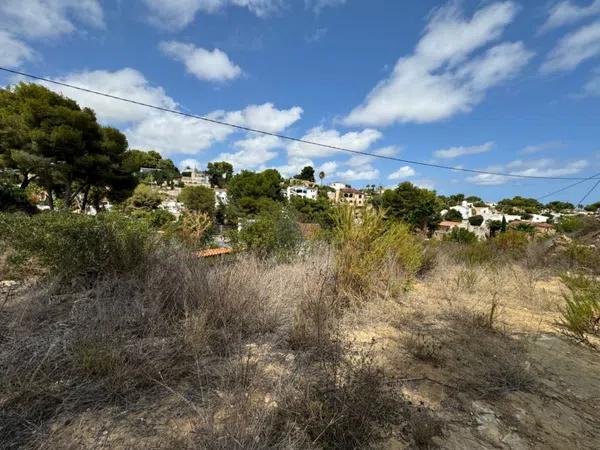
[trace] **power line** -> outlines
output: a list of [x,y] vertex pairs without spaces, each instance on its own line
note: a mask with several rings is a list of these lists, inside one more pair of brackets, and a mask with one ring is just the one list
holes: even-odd
[[583,203],[588,196],[596,189],[599,184],[600,186],[600,180],[598,180],[594,185],[584,196],[578,203],[578,205],[583,205]]
[[130,99],[58,81],[6,68],[0,66],[0,70],[6,72],[45,82],[125,102],[153,109],[232,128],[245,131],[279,138],[285,140],[354,154],[366,156],[409,164],[454,171],[513,178],[528,179],[562,180],[569,181],[579,180],[586,181],[590,178],[570,177],[558,177],[527,175],[470,169],[425,162],[375,154],[317,142],[252,128],[175,110]]
[[537,198],[538,201],[543,199],[549,197],[567,190],[578,185],[591,180],[596,179],[596,177],[600,176],[600,173],[597,173],[588,178],[582,180],[552,192],[544,195]]

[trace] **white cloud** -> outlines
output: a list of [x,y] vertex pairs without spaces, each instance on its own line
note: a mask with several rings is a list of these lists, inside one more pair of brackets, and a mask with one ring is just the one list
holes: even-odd
[[258,17],[265,17],[276,11],[282,6],[283,0],[167,0],[143,0],[150,12],[150,19],[153,24],[159,27],[174,30],[179,30],[184,28],[192,22],[198,12],[202,12],[210,14],[216,13],[222,10],[228,6],[236,6],[246,8]]
[[471,155],[485,153],[491,151],[494,145],[493,142],[488,142],[481,145],[465,147],[466,146],[450,147],[452,148],[438,150],[433,153],[436,158],[451,159],[466,155]]
[[[84,88],[101,91],[116,96],[125,97],[133,100],[166,108],[173,109],[177,107],[177,103],[167,95],[162,87],[152,86],[141,73],[131,68],[125,68],[114,72],[102,70],[77,72],[55,79],[58,81]],[[41,83],[49,88],[73,99],[82,105],[93,108],[101,122],[124,123],[141,120],[151,115],[153,111],[141,106],[132,104],[69,88],[48,83]]]
[[187,168],[193,169],[195,168],[199,170],[203,167],[202,166],[200,162],[196,159],[185,159],[181,161],[180,161],[178,165],[179,169],[183,170]]
[[584,87],[584,94],[588,96],[600,96],[600,68],[597,68],[592,78],[588,80]]
[[[552,159],[546,158],[542,159],[525,161],[521,160],[515,160],[505,165],[490,166],[486,170],[492,172],[501,172],[516,175],[522,175],[544,177],[563,177],[578,174],[589,165],[588,160],[579,160],[568,162],[559,161]],[[501,185],[513,179],[513,178],[499,175],[483,174],[479,174],[466,178],[469,182],[480,185]]]
[[315,13],[319,13],[323,8],[330,7],[340,6],[345,4],[347,0],[305,0],[307,7],[311,7]]
[[434,13],[413,53],[399,59],[391,75],[376,86],[361,105],[354,109],[343,121],[350,125],[384,126],[399,122],[409,122],[426,123],[444,119],[461,112],[468,112],[484,98],[486,91],[517,73],[527,64],[532,55],[521,42],[500,44],[491,48],[481,56],[471,58],[472,53],[500,37],[505,27],[512,22],[517,10],[513,2],[496,2],[477,11],[470,20],[463,17],[454,2]]
[[240,151],[233,153],[224,152],[214,159],[220,161],[227,161],[233,164],[235,170],[255,168],[261,167],[277,156],[277,152],[272,150],[282,146],[280,139],[272,136],[264,135],[260,136],[252,137],[235,142],[234,145]]
[[390,174],[388,177],[389,180],[397,180],[411,177],[416,175],[416,172],[412,167],[408,166],[402,166],[396,171]]
[[100,28],[104,26],[103,12],[100,3],[96,0],[1,0],[0,5],[0,28],[28,38],[50,38],[73,32],[76,28],[73,19],[90,26]]
[[197,47],[193,45],[175,41],[162,42],[159,47],[163,53],[175,60],[184,64],[187,70],[187,72],[202,80],[221,82],[234,79],[240,76],[242,72],[241,68],[233,63],[225,52],[218,49],[209,50]]
[[260,105],[251,105],[240,111],[228,112],[221,112],[221,117],[225,122],[273,133],[277,133],[281,132],[296,122],[301,118],[303,111],[301,107],[295,106],[286,110],[277,110],[272,103],[265,103]]
[[13,35],[4,31],[0,31],[0,56],[0,64],[5,67],[14,68],[19,66],[23,63],[34,58],[35,54],[33,50],[28,46],[14,37]]
[[328,32],[328,28],[318,28],[310,35],[304,38],[307,43],[316,43],[320,41],[326,36]]
[[186,117],[165,113],[155,113],[125,130],[131,148],[154,149],[165,155],[182,153],[186,154],[196,154],[211,147],[214,143],[223,141],[235,131],[228,127],[209,123]]
[[573,23],[585,18],[600,14],[600,0],[593,0],[588,6],[579,6],[569,1],[563,1],[555,5],[550,9],[547,21],[545,22],[540,31],[544,32],[549,30]]
[[541,67],[543,73],[572,70],[584,61],[600,55],[600,21],[595,22],[567,35],[560,40],[556,46],[550,53]]
[[335,175],[336,178],[344,181],[366,181],[375,180],[379,178],[379,170],[370,166],[360,169],[350,169],[341,172],[337,172]]
[[565,144],[561,142],[557,141],[551,141],[545,142],[540,144],[530,145],[523,148],[520,153],[523,154],[532,154],[539,153],[545,151],[564,148]]
[[[196,154],[211,147],[215,143],[223,141],[237,131],[234,128],[202,121],[192,118],[165,113],[158,113],[150,116],[127,130],[127,134],[130,140],[130,144],[144,148],[154,148],[166,154],[181,153]],[[266,130],[270,132],[280,132],[300,119],[303,110],[299,107],[293,107],[287,110],[279,110],[270,103],[259,105],[250,105],[242,110],[234,111],[216,111],[209,113],[206,117],[223,121],[241,126]],[[248,139],[237,145],[242,149],[243,155],[238,155],[239,161],[250,158],[250,144],[264,141]],[[268,155],[263,152],[263,157]]]
[[[350,132],[343,134],[336,130],[332,129],[325,129],[321,126],[310,129],[301,139],[311,142],[316,142],[327,145],[358,151],[365,151],[375,142],[381,138],[382,134],[378,130],[368,129],[358,132]],[[309,158],[326,157],[333,155],[339,152],[338,150],[296,142],[292,142],[288,147],[288,154],[292,157],[296,156]]]

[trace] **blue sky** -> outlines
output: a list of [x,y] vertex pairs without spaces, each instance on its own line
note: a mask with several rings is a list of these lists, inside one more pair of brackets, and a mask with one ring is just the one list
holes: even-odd
[[[600,173],[600,0],[539,2],[522,1],[260,0],[3,0],[0,6],[0,65],[133,99],[243,125],[353,149],[454,166],[532,175],[578,177]],[[155,149],[180,164],[206,165],[211,160],[229,159],[237,169],[274,167],[291,176],[308,163],[326,172],[328,181],[345,181],[355,186],[370,184],[392,186],[406,180],[435,189],[440,193],[467,192],[492,200],[514,195],[539,196],[570,183],[563,181],[518,180],[494,176],[478,176],[356,156],[245,133],[62,88],[63,93],[96,110],[102,123],[120,127],[127,135],[132,148]],[[589,181],[556,197],[576,202],[592,185]],[[1,84],[13,83],[16,78],[1,74]],[[598,192],[586,202],[599,199]]]

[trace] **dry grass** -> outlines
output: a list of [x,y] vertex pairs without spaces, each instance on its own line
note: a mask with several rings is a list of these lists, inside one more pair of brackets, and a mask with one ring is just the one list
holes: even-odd
[[[6,448],[100,446],[115,448],[268,449],[366,448],[381,445],[392,437],[410,448],[433,448],[475,400],[507,401],[512,393],[535,395],[540,391],[539,374],[529,358],[529,340],[522,335],[554,330],[562,299],[560,279],[549,278],[552,270],[524,261],[499,265],[474,262],[474,255],[460,263],[442,246],[432,249],[411,291],[400,296],[388,283],[373,282],[379,273],[370,274],[358,301],[348,302],[347,289],[339,289],[339,256],[318,244],[287,263],[271,263],[249,257],[209,264],[179,250],[162,248],[148,257],[144,267],[135,273],[101,278],[84,287],[39,285],[6,302],[0,314],[0,440]],[[102,428],[95,428],[100,417],[119,430],[104,437]],[[140,414],[156,416],[154,428],[142,428],[138,420]],[[385,275],[406,281],[405,271],[393,272],[385,261]]]

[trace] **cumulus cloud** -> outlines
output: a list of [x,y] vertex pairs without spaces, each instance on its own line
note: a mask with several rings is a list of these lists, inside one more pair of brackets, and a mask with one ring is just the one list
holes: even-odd
[[0,28],[18,35],[28,38],[52,38],[75,31],[77,27],[75,21],[97,28],[104,27],[103,13],[99,0],[1,0],[0,5]]
[[[125,97],[133,100],[175,110],[177,104],[172,98],[168,96],[162,87],[152,86],[140,72],[131,68],[125,68],[114,72],[102,70],[75,72],[55,79],[58,81],[84,88],[101,91],[116,96]],[[100,121],[120,124],[144,119],[152,113],[148,108],[120,101],[49,83],[42,83],[48,88],[61,93],[75,100],[82,105],[94,109]]]
[[171,58],[185,65],[187,72],[201,80],[221,82],[231,80],[240,76],[242,72],[241,68],[233,63],[225,52],[218,49],[208,50],[203,48],[195,47],[194,45],[176,41],[170,41],[168,42],[162,42],[159,46],[162,52]]
[[361,169],[350,169],[343,171],[335,173],[336,178],[345,181],[366,181],[375,180],[379,178],[379,170],[375,168],[369,166]]
[[269,161],[273,159],[277,156],[277,152],[272,150],[282,146],[280,139],[276,137],[266,135],[250,137],[236,142],[233,145],[240,150],[234,153],[224,152],[214,159],[220,161],[227,161],[233,164],[235,170],[248,169],[255,169],[263,166]]
[[0,48],[2,49],[0,52],[0,65],[11,68],[19,67],[23,63],[34,58],[35,53],[29,46],[15,38],[12,34],[4,31],[0,31]]
[[542,73],[548,73],[562,71],[568,71],[574,69],[582,62],[600,55],[600,20],[581,28],[567,35],[560,40],[556,46],[550,53],[541,67]]
[[523,154],[533,154],[542,152],[550,150],[560,149],[565,147],[564,143],[557,141],[551,141],[545,142],[540,144],[530,145],[523,148],[520,153]]
[[[532,160],[527,161],[519,160],[515,160],[505,165],[490,166],[484,170],[492,172],[501,172],[516,175],[538,176],[549,177],[563,177],[578,174],[590,164],[587,160],[579,160],[568,162],[558,161],[553,159],[546,158],[542,159]],[[501,185],[511,180],[512,178],[499,175],[483,174],[479,174],[466,178],[469,182],[480,185]]]
[[[321,126],[310,129],[301,139],[311,142],[316,142],[327,145],[358,151],[366,151],[371,145],[382,137],[382,133],[374,129],[366,129],[359,132],[354,131],[343,134],[334,129],[328,129]],[[307,144],[296,142],[292,142],[288,147],[288,154],[292,157],[318,158],[331,156],[339,152],[338,150]]]
[[456,158],[461,156],[478,154],[485,153],[491,151],[494,145],[493,142],[488,142],[481,145],[473,146],[464,146],[450,147],[452,148],[438,150],[434,152],[434,157],[444,159],[451,159]]
[[203,166],[202,165],[197,159],[193,159],[189,158],[183,160],[179,162],[178,166],[180,170],[183,170],[188,168],[192,169],[197,168],[195,169],[199,169]]
[[388,177],[389,180],[398,180],[408,178],[416,175],[416,171],[411,167],[409,166],[402,166],[396,171],[390,174]]
[[333,7],[343,5],[345,4],[347,0],[306,0],[306,6],[312,8],[315,13],[319,14],[323,8],[329,7]]
[[563,1],[552,6],[549,11],[548,17],[540,31],[543,32],[576,22],[585,18],[600,14],[600,0],[594,0],[586,6],[581,6],[574,4],[570,1]]
[[280,110],[274,107],[273,103],[267,103],[260,105],[251,105],[239,111],[227,112],[222,111],[217,113],[225,122],[269,132],[274,133],[278,133],[284,130],[293,124],[301,118],[303,111],[301,107],[295,106],[286,110]]
[[487,91],[520,71],[533,55],[519,42],[498,44],[479,56],[473,57],[473,53],[499,38],[507,25],[514,19],[518,8],[511,2],[495,2],[479,10],[470,19],[464,18],[455,3],[437,10],[432,16],[423,35],[412,54],[399,59],[391,75],[376,86],[361,105],[354,109],[343,121],[349,125],[384,126],[399,122],[410,122],[425,123],[441,120],[462,112],[468,112],[483,99]]
[[[116,125],[123,125],[131,147],[156,150],[166,155],[179,153],[188,154],[197,154],[239,132],[234,128],[156,110],[48,83],[41,83],[54,90],[74,99],[81,105],[94,109],[101,122]],[[179,110],[179,105],[159,86],[152,85],[140,72],[130,68],[126,68],[112,72],[100,70],[74,73],[56,79],[59,81],[165,108]],[[301,118],[303,110],[297,106],[286,109],[278,109],[271,103],[256,105],[250,105],[240,110],[232,111],[217,110],[204,114],[208,118],[232,123],[241,126],[260,129],[272,132],[281,132]],[[251,142],[260,142],[249,137],[235,145],[242,151],[249,152]]]
[[163,0],[142,0],[149,10],[150,20],[153,24],[161,28],[176,30],[180,30],[184,28],[192,22],[198,12],[210,14],[216,13],[229,6],[234,6],[246,8],[258,17],[266,17],[279,9],[283,5],[283,0],[171,0],[167,1]]

